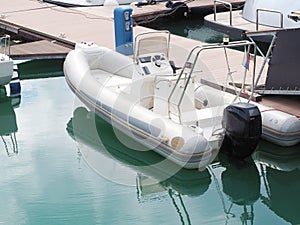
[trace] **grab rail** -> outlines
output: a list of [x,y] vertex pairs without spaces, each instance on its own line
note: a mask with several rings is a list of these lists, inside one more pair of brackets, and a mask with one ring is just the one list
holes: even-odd
[[[179,123],[181,123],[181,116],[180,107],[187,88],[192,76],[197,61],[201,52],[204,50],[220,48],[224,48],[224,49],[232,47],[246,47],[246,46],[250,47],[251,45],[254,46],[254,59],[253,70],[252,87],[250,99],[251,98],[253,97],[253,90],[255,78],[256,58],[256,46],[255,42],[251,41],[233,41],[235,42],[230,42],[226,44],[225,43],[200,45],[194,47],[189,54],[185,63],[177,79],[175,84],[170,93],[168,99],[168,115],[170,119],[171,117],[171,112],[170,107],[171,99],[176,89],[183,74],[185,74],[185,77],[186,81],[179,99],[177,105],[178,114],[179,118]],[[194,59],[193,62],[189,62],[194,53],[196,54]],[[191,71],[186,72],[184,71],[188,69]],[[227,74],[231,75],[232,71]],[[245,71],[247,70],[245,67]],[[196,52],[194,51],[199,50]],[[249,49],[248,52],[249,54]]]
[[280,14],[280,28],[283,28],[283,13],[280,13],[282,12],[276,10],[262,9],[257,9],[256,12],[256,30],[258,30],[259,24],[259,13],[260,11],[265,12],[275,13]]
[[216,21],[216,16],[217,6],[216,2],[217,3],[223,4],[229,6],[230,10],[230,26],[232,26],[232,4],[228,2],[221,0],[214,0],[214,21]]

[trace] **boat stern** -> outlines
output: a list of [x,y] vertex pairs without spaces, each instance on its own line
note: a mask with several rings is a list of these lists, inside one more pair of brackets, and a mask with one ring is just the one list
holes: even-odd
[[5,55],[1,54],[0,57],[0,85],[5,85],[9,83],[12,77],[13,73],[13,60],[9,58]]

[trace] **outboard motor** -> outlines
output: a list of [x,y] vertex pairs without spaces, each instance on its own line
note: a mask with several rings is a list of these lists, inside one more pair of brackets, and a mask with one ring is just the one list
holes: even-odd
[[230,105],[224,109],[222,125],[225,130],[225,136],[220,151],[225,153],[231,156],[239,159],[243,159],[251,155],[257,146],[259,142],[262,132],[262,124],[261,115],[259,109],[255,105],[248,103],[237,103]]

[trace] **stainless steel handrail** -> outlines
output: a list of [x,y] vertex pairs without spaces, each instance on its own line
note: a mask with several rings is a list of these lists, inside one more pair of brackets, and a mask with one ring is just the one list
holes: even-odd
[[256,30],[258,30],[259,26],[259,13],[260,11],[265,12],[275,13],[280,14],[280,28],[283,28],[283,13],[277,10],[261,9],[257,9],[256,12]]
[[[172,97],[178,84],[180,79],[181,79],[182,75],[186,73],[185,70],[187,69],[191,69],[188,73],[184,87],[178,102],[177,107],[179,115],[179,121],[181,124],[181,116],[180,107],[184,96],[188,85],[191,79],[195,66],[200,54],[203,50],[222,48],[226,49],[227,48],[235,47],[250,46],[252,45],[254,48],[254,59],[253,70],[252,87],[250,99],[253,97],[253,91],[256,71],[255,73],[256,63],[256,46],[255,42],[251,41],[233,41],[235,42],[230,42],[227,44],[222,43],[220,44],[208,44],[196,46],[192,49],[187,58],[186,62],[181,71],[174,86],[169,95],[168,100],[168,115],[170,119],[171,117],[170,107],[171,99]],[[192,63],[189,61],[194,53],[196,54],[194,59]],[[245,67],[245,71],[247,70]],[[198,50],[197,52],[195,51]]]
[[232,26],[232,4],[228,2],[221,0],[214,0],[214,21],[216,21],[216,15],[217,7],[217,3],[223,4],[229,6],[230,10],[230,26]]

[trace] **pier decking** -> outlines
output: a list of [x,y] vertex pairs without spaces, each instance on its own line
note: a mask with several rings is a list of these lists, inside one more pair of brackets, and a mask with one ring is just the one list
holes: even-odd
[[[59,43],[74,46],[76,42],[87,41],[93,41],[97,43],[110,48],[114,48],[114,34],[113,11],[116,6],[82,7],[78,7],[66,8],[39,1],[25,0],[11,0],[3,2],[0,12],[0,28],[11,31],[24,37],[40,39],[55,40]],[[147,16],[157,17],[159,15],[163,16],[163,14],[171,9],[165,7],[165,2],[158,2],[157,4],[139,7],[135,6],[127,6],[133,8],[133,18],[144,18]],[[212,7],[212,0],[194,0],[187,5],[192,8],[202,8]],[[134,26],[134,35],[150,29],[139,26]],[[238,4],[244,1],[236,0],[231,0],[230,2]],[[187,38],[184,42],[189,42]]]
[[[66,8],[38,1],[26,0],[11,0],[3,4],[0,11],[1,18],[0,21],[0,28],[13,32],[25,38],[33,40],[45,40],[72,48],[79,42],[86,41],[92,41],[99,45],[114,49],[115,45],[113,11],[116,6],[84,7],[78,7]],[[192,48],[196,45],[202,45],[202,42],[185,38],[180,36],[172,35],[171,40],[171,45],[178,46],[184,51],[185,56],[181,53],[175,52],[171,55],[178,65],[183,65],[187,55]],[[138,17],[162,14],[169,9],[165,7],[165,2],[160,2],[154,5],[149,5],[140,7],[134,6],[128,6],[133,8],[133,18]],[[218,65],[215,75],[220,82],[225,79],[222,69],[227,67],[224,64],[224,57],[220,58],[217,52],[211,51],[206,57],[208,66],[213,65]],[[212,7],[213,2],[210,0],[196,0],[188,3],[189,7],[202,8]],[[137,25],[133,29],[134,35],[144,32],[150,31],[152,29]],[[232,56],[239,59],[243,57],[243,53],[235,51],[229,51]],[[231,0],[232,3],[240,4],[241,0]],[[32,54],[29,50],[28,55]]]
[[10,51],[10,56],[14,59],[37,59],[58,58],[64,58],[71,49],[72,48],[65,47],[46,40],[39,40],[41,41],[37,41],[26,43],[11,46]]

